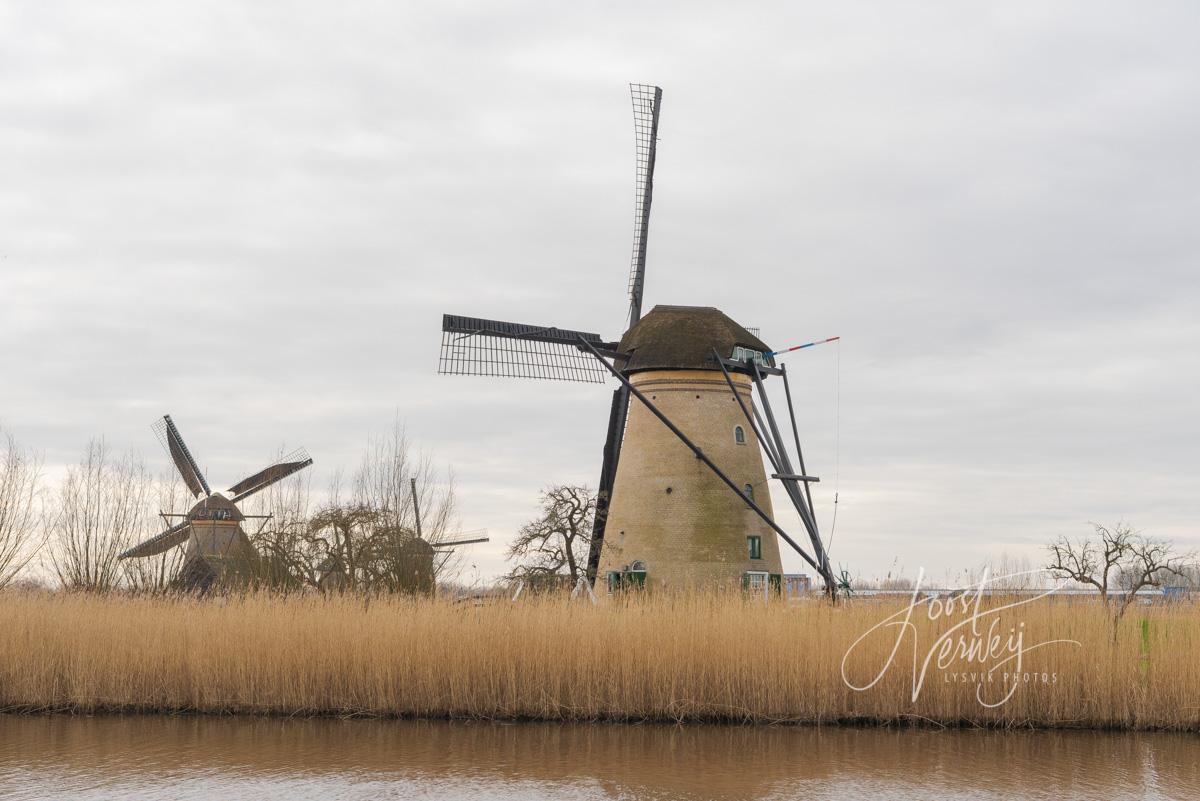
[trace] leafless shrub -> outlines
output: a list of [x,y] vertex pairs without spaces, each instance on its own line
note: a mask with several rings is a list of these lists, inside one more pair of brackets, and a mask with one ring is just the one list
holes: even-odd
[[41,464],[39,458],[19,446],[11,434],[0,429],[0,589],[10,583],[35,555],[44,538],[36,507],[38,497]]
[[258,513],[272,515],[260,532],[248,532],[262,557],[263,581],[275,587],[312,587],[327,591],[354,591],[372,593],[426,591],[433,580],[453,576],[453,553],[435,553],[431,569],[422,561],[420,581],[415,584],[412,546],[418,536],[417,511],[413,499],[413,480],[420,509],[420,537],[434,545],[446,540],[453,520],[454,502],[453,477],[440,475],[429,457],[414,453],[398,420],[387,435],[370,439],[352,482],[349,500],[343,499],[340,475],[335,478],[326,507],[310,513],[309,485],[303,475],[273,486],[257,506]]
[[[248,516],[242,525],[258,556],[257,562],[250,569],[252,583],[276,590],[296,589],[308,585],[311,577],[306,556],[306,536],[312,505],[311,473],[304,471],[269,486],[241,504],[242,512]],[[280,448],[277,456],[284,455],[286,449]]]
[[[396,419],[389,433],[370,440],[354,479],[352,508],[369,510],[375,516],[370,547],[374,560],[375,583],[383,590],[403,590],[411,583],[404,548],[418,533],[417,508],[414,504],[412,486],[414,480],[420,515],[420,537],[434,545],[447,540],[454,523],[455,491],[453,474],[440,472],[427,454],[415,453],[400,422]],[[451,578],[457,574],[459,563],[452,551],[435,555],[432,578],[439,580]]]
[[452,474],[440,475],[429,456],[414,453],[401,422],[395,421],[389,434],[371,438],[354,478],[353,505],[374,510],[380,515],[380,526],[400,532],[416,532],[416,511],[413,504],[411,480],[416,479],[418,501],[420,505],[422,537],[435,544],[446,537],[454,516],[454,483]]
[[[146,529],[134,539],[139,540],[153,535],[180,521],[179,515],[185,514],[193,504],[193,497],[176,473],[170,472],[156,477],[148,494],[148,503],[153,504],[146,509]],[[136,592],[161,593],[170,589],[183,563],[184,549],[176,546],[159,555],[134,559],[122,560],[121,565],[125,585]]]
[[115,588],[122,578],[123,569],[118,557],[121,552],[136,542],[137,538],[153,528],[147,513],[147,502],[151,494],[152,479],[139,459],[130,453],[113,460],[103,439],[89,442],[81,462],[69,468],[58,492],[47,522],[50,535],[49,565],[63,587],[72,590],[107,591]]

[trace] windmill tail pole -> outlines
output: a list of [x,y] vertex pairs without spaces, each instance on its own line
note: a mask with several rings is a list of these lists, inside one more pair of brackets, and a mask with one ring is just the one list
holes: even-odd
[[766,358],[772,358],[784,354],[812,347],[817,345],[824,344],[840,340],[840,336],[834,336],[826,339],[815,341],[776,351],[769,352],[763,355]]

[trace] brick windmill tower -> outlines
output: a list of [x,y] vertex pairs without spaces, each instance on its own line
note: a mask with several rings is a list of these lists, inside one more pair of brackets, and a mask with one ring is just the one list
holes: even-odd
[[[662,90],[654,86],[632,84],[636,147],[635,221],[627,329],[618,342],[584,331],[444,314],[439,373],[598,382],[614,377],[620,384],[613,395],[599,485],[600,494],[587,576],[603,592],[634,586],[673,588],[736,584],[765,591],[778,584],[782,572],[778,540],[790,545],[820,575],[831,598],[837,588],[813,513],[809,482],[818,480],[805,474],[785,367],[776,367],[770,347],[717,308],[661,305],[642,315],[648,231]],[[764,457],[771,468],[770,478],[780,481],[806,530],[811,553],[775,523]],[[780,376],[785,388],[793,442],[785,442],[763,385],[768,376]],[[796,469],[789,453],[794,443]]]

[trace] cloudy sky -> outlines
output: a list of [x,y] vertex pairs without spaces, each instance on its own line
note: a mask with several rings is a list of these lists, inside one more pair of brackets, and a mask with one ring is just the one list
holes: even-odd
[[840,496],[833,560],[864,576],[923,567],[937,576],[1000,554],[1032,557],[1056,533],[1084,534],[1087,520],[1119,520],[1200,548],[1200,158],[1200,9],[1193,3],[1020,2],[1000,3],[311,3],[21,2],[0,3],[0,422],[44,455],[52,476],[97,434],[166,468],[148,425],[170,411],[217,485],[257,469],[279,446],[305,444],[316,458],[315,483],[356,462],[366,438],[401,417],[412,440],[456,474],[462,526],[490,529],[495,541],[471,551],[469,572],[484,578],[503,571],[502,549],[547,483],[596,481],[610,393],[600,386],[436,376],[440,314],[451,312],[621,334],[632,223],[633,136],[627,82],[654,82],[665,88],[645,301],[719,306],[777,347],[838,334],[843,342],[790,357],[820,517],[828,530],[834,489]]

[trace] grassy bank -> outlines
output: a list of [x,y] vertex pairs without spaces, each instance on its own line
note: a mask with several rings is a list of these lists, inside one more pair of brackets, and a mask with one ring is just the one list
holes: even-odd
[[[889,672],[870,690],[854,692],[842,681],[842,655],[861,636],[900,605],[859,602],[833,609],[822,603],[768,604],[721,596],[650,598],[594,606],[551,598],[476,607],[435,601],[256,596],[205,601],[0,593],[0,709],[30,711],[150,711],[554,719],[707,720],[750,722],[930,721],[949,724],[1200,729],[1200,610],[1190,604],[1133,609],[1115,643],[1104,611],[1095,601],[1041,601],[1004,614],[1001,635],[1017,625],[1026,645],[1058,639],[1078,640],[1082,645],[1051,644],[1025,654],[1025,671],[1032,674],[1001,707],[985,708],[977,700],[978,683],[949,678],[980,667],[959,662],[943,670],[932,665],[917,700],[912,701],[913,634],[922,660],[936,637],[961,619],[917,617]],[[862,643],[848,662],[851,679],[862,685],[886,662],[898,630],[881,629]],[[993,682],[983,689],[992,700],[1004,693]]]

